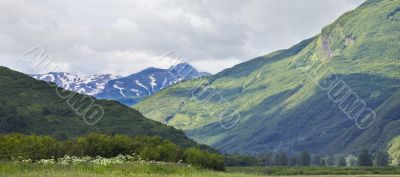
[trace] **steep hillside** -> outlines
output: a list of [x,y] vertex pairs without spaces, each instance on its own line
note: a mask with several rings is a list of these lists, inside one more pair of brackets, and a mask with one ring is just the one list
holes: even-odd
[[[207,144],[224,151],[232,152],[255,153],[270,151],[285,151],[292,152],[308,150],[314,153],[346,153],[357,152],[364,148],[375,150],[385,147],[392,138],[400,134],[400,50],[400,0],[369,0],[356,9],[345,14],[332,24],[323,29],[321,33],[289,49],[277,51],[254,59],[225,70],[213,76],[187,81],[164,90],[134,106],[147,117],[185,130],[189,136],[199,142]],[[239,122],[229,129],[223,127],[217,116],[227,108],[238,111],[240,117]],[[200,94],[196,91],[211,89]],[[375,120],[371,111],[376,113]],[[357,112],[364,114],[357,116]]]
[[[20,132],[29,134],[52,135],[62,139],[84,135],[91,132],[95,132],[111,134],[144,135],[158,136],[163,137],[183,146],[191,146],[197,144],[186,137],[183,132],[167,126],[155,121],[147,119],[137,111],[118,103],[114,101],[96,100],[93,104],[87,96],[81,95],[74,92],[65,91],[52,86],[45,82],[36,80],[26,75],[16,72],[4,67],[0,67],[0,133]],[[91,105],[97,105],[96,109],[92,109],[84,119],[83,116],[79,116],[74,110],[81,113]],[[100,107],[104,112],[104,116],[94,114],[96,110],[100,112]]]

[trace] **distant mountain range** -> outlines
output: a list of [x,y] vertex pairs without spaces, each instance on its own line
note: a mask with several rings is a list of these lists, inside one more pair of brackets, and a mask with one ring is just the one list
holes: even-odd
[[101,99],[115,100],[129,106],[132,106],[146,97],[156,93],[161,90],[179,82],[182,81],[209,75],[208,73],[198,71],[197,69],[186,63],[181,63],[167,69],[149,68],[126,77],[114,76],[110,74],[85,76],[87,75],[78,75],[62,72],[53,72],[46,74],[32,74],[30,76],[38,80],[42,80],[48,82],[52,82],[65,89],[83,94],[89,95]]
[[116,100],[124,104],[129,105],[133,105],[147,97],[156,93],[163,89],[182,81],[209,75],[208,73],[199,72],[199,71],[190,65],[186,63],[181,63],[168,69],[148,68],[142,71],[132,75],[125,77],[123,77],[109,81],[102,92],[96,95],[97,98],[102,99]]

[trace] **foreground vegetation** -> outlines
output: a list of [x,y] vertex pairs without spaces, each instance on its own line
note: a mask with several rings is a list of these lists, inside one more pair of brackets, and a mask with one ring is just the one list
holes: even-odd
[[288,176],[299,175],[298,177],[314,175],[325,175],[330,174],[329,177],[343,176],[354,177],[375,176],[379,177],[386,176],[400,177],[399,173],[400,169],[388,167],[386,168],[377,168],[365,167],[347,168],[339,167],[335,168],[329,167],[228,167],[226,172],[220,172],[192,167],[185,164],[172,163],[130,162],[119,164],[98,165],[84,164],[71,165],[51,164],[38,164],[15,162],[0,162],[0,176],[13,176],[20,177],[43,176],[59,176],[63,177],[78,176],[98,176],[102,177],[109,176],[152,176],[156,177],[161,176],[172,176],[185,177],[189,176],[200,177],[243,177],[264,176],[266,175],[273,176],[277,175],[282,176]]
[[191,176],[195,174],[219,174],[216,172],[205,170],[197,169],[192,167],[188,167],[183,165],[171,163],[162,164],[152,163],[147,163],[133,162],[120,164],[98,165],[82,164],[74,165],[70,165],[48,164],[49,165],[26,163],[8,162],[0,163],[0,176],[63,176],[67,177],[74,176],[143,176],[147,175],[152,176],[162,176],[166,175],[181,176]]
[[97,161],[91,158],[97,158],[101,161],[107,162],[104,158],[118,158],[112,159],[122,163],[126,161],[140,161],[140,160],[165,162],[186,163],[201,168],[205,168],[222,171],[224,170],[224,159],[221,155],[203,150],[196,147],[183,148],[167,140],[164,140],[158,137],[144,137],[146,136],[131,137],[123,135],[118,135],[110,136],[102,134],[91,133],[91,134],[74,139],[64,141],[60,141],[54,138],[47,136],[28,135],[18,134],[0,135],[0,159],[9,160],[14,160],[26,162],[52,164],[56,163],[61,164],[65,161],[69,162],[69,156],[73,161],[80,162]]

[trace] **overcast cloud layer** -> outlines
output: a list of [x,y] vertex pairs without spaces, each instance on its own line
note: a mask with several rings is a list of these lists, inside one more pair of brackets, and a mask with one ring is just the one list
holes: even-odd
[[29,73],[33,72],[24,61],[20,59],[21,54],[35,46],[41,46],[60,63],[59,70],[73,73],[92,74],[99,74],[108,73],[122,75],[128,75],[150,66],[161,67],[158,59],[170,51],[175,50],[185,60],[201,70],[214,73],[236,64],[278,49],[287,48],[300,41],[318,34],[322,28],[332,22],[343,13],[356,7],[361,4],[363,0],[205,0],[118,0],[114,1],[104,0],[82,0],[78,1],[64,0],[0,0],[0,64],[22,72]]

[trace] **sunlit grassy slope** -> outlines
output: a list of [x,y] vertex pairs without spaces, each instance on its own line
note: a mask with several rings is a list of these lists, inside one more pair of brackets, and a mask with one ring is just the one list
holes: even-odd
[[[290,49],[282,50],[263,56],[259,57],[225,70],[213,76],[184,82],[164,90],[134,106],[150,118],[185,130],[189,136],[199,142],[211,145],[224,151],[233,152],[261,152],[274,150],[297,151],[309,150],[313,153],[346,153],[357,152],[364,148],[372,150],[385,147],[388,141],[400,133],[400,65],[400,0],[369,0],[356,9],[345,14],[336,21],[323,29],[321,33],[310,39],[303,41]],[[357,128],[354,120],[350,120],[328,97],[327,92],[320,89],[315,82],[329,82],[335,72],[338,77],[351,87],[352,91],[367,103],[368,107],[374,109],[377,115],[376,121],[370,128],[363,130]],[[221,128],[216,117],[209,114],[230,106],[239,111],[241,116],[240,122],[233,128],[228,130]],[[218,102],[216,98],[204,103],[196,101],[197,97],[192,97],[192,92],[195,85],[210,86],[216,89],[227,102]],[[315,73],[312,78],[308,74]]]

